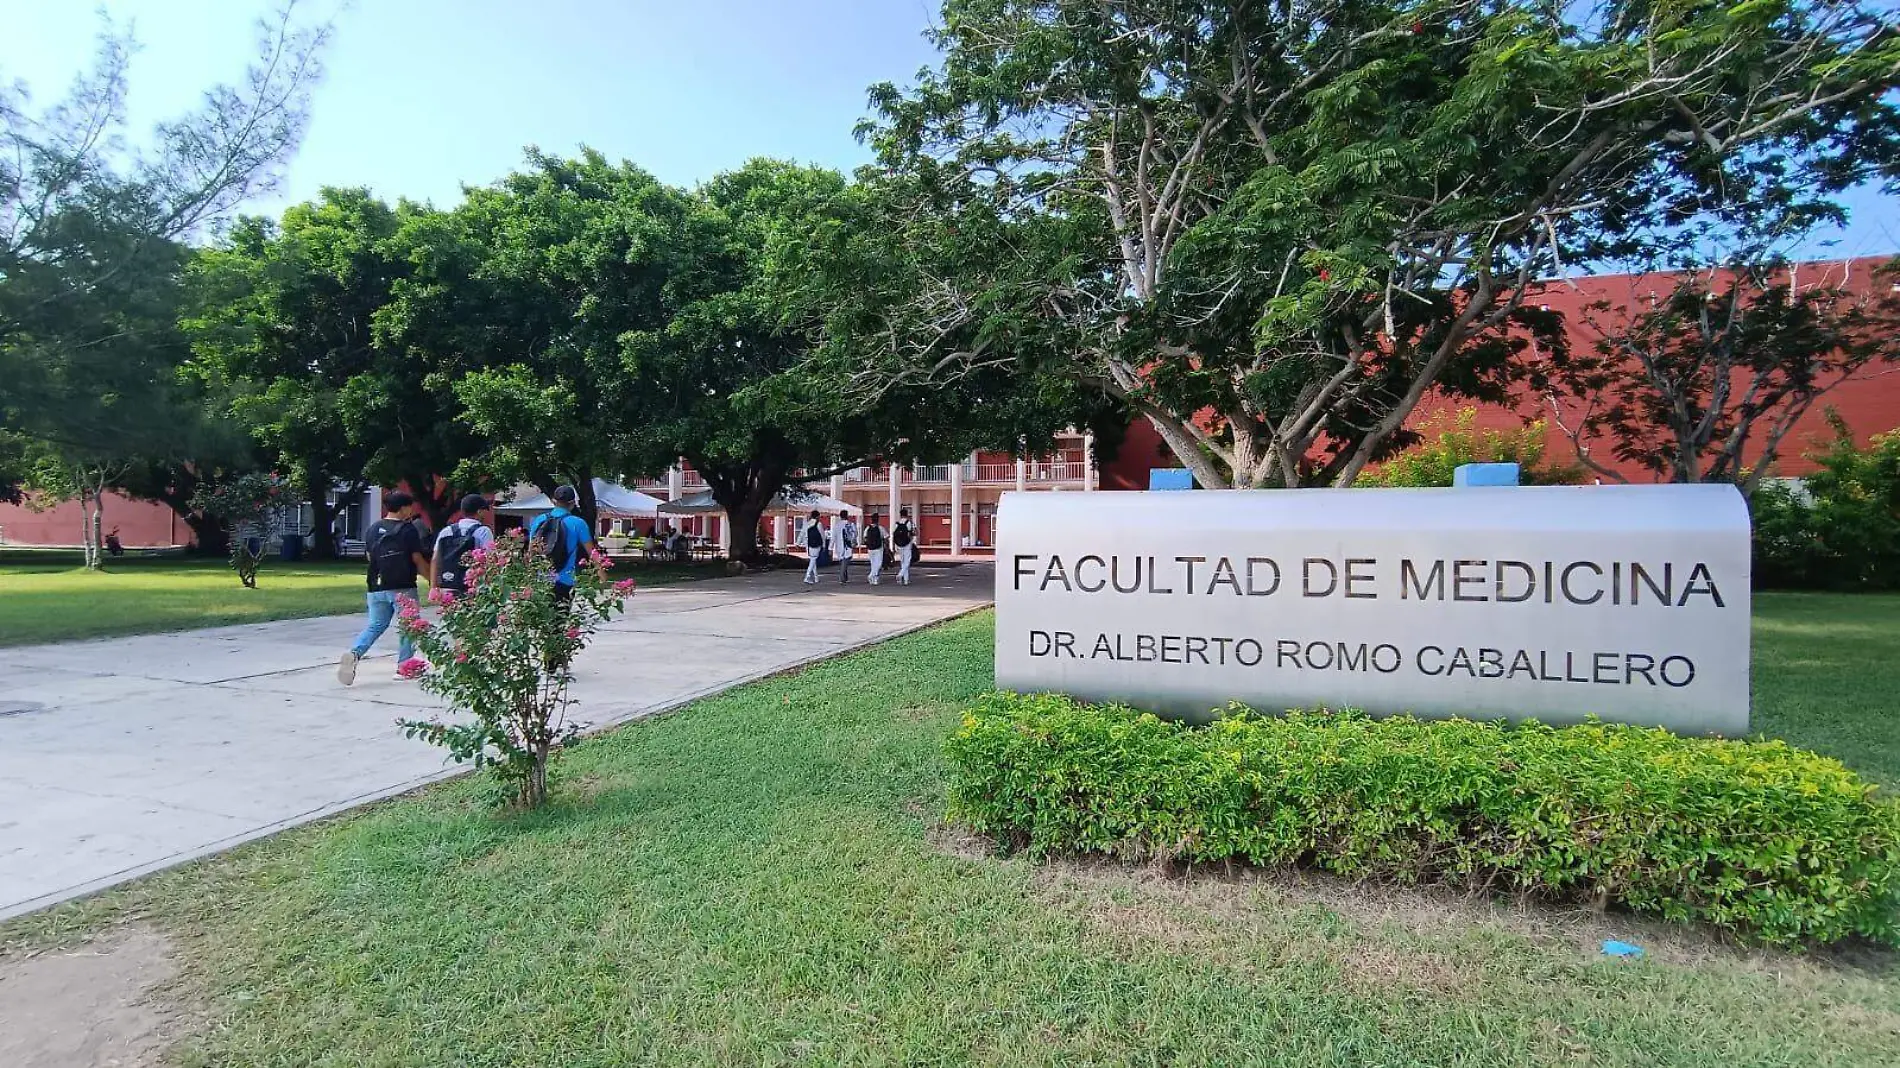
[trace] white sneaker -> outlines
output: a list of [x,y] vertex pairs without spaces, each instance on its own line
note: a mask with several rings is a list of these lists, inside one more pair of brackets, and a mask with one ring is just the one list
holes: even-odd
[[346,651],[338,661],[337,670],[338,681],[345,686],[350,686],[354,683],[360,658],[352,651]]

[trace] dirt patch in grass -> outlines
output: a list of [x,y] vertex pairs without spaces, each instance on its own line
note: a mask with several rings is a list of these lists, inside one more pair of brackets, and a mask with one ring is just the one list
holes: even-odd
[[164,1053],[185,1029],[183,1014],[165,998],[163,988],[178,975],[169,940],[147,927],[117,929],[99,940],[61,948],[15,953],[0,958],[0,1064],[52,1068],[135,1068],[160,1064]]
[[[1439,888],[1360,883],[1316,872],[1257,869],[1234,865],[1187,870],[1093,859],[1044,860],[1037,870],[1043,895],[1068,903],[1120,929],[1156,931],[1162,944],[1187,944],[1189,930],[1204,930],[1208,939],[1234,935],[1294,944],[1318,937],[1326,943],[1326,954],[1349,979],[1386,980],[1450,994],[1483,976],[1457,960],[1472,939],[1517,941],[1579,961],[1611,963],[1600,951],[1606,939],[1636,943],[1649,959],[1681,967],[1721,966],[1768,975],[1807,988],[1850,973],[1877,977],[1900,969],[1900,953],[1863,945],[1795,953],[1745,944],[1716,931],[1633,916]],[[954,827],[932,827],[931,842],[938,849],[974,859],[994,854],[990,841]]]
[[[939,821],[931,821],[926,826],[925,835],[927,843],[938,852],[964,860],[988,860],[995,856],[994,844],[987,838],[958,825]],[[927,818],[923,805],[905,806],[914,815]]]

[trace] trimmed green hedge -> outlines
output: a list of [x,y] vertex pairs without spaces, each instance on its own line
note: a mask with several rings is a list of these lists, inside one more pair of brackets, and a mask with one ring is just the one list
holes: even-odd
[[1243,709],[1204,728],[1172,723],[1123,707],[1081,705],[1061,697],[992,694],[973,705],[949,742],[952,817],[1019,849],[1203,862],[1240,860],[1263,865],[1302,864],[1350,877],[1485,887],[1556,900],[1595,901],[1676,920],[1708,923],[1776,942],[1834,942],[1853,936],[1900,945],[1900,805],[1835,761],[1776,742],[1740,742],[1685,738],[1661,731],[1600,723],[1566,728],[1303,712],[1267,718]]

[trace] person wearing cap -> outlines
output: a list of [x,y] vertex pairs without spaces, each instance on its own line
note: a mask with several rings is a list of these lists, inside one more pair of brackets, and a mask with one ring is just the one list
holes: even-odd
[[481,494],[468,494],[460,502],[461,518],[443,528],[435,540],[431,563],[429,582],[432,591],[440,590],[453,595],[467,591],[465,572],[468,556],[475,550],[489,547],[495,540],[490,522],[491,502]]
[[591,525],[573,512],[579,495],[573,485],[562,485],[552,495],[555,508],[529,522],[527,530],[528,540],[532,543],[540,539],[543,528],[550,523],[560,524],[558,541],[562,548],[555,576],[555,596],[563,605],[571,595],[576,582],[576,569],[587,545],[594,541]]

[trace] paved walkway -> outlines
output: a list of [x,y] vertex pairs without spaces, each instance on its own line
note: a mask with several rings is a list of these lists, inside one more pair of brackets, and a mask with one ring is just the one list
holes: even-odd
[[[345,690],[334,680],[334,661],[361,624],[357,617],[330,617],[112,640],[0,649],[0,787],[0,919],[44,907],[453,774],[439,750],[403,737],[393,721],[437,708],[433,698],[393,677],[393,632],[363,665],[356,686]],[[974,564],[952,569],[918,569],[912,587],[838,586],[833,572],[812,592],[791,572],[651,589],[637,594],[626,617],[608,625],[577,662],[572,717],[596,727],[650,715],[733,686],[900,634],[989,603],[993,568]]]

